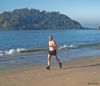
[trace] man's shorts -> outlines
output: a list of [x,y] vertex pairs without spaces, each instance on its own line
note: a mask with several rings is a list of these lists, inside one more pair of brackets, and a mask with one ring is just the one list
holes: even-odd
[[49,54],[52,55],[56,56],[57,54],[56,50],[52,51],[49,51]]

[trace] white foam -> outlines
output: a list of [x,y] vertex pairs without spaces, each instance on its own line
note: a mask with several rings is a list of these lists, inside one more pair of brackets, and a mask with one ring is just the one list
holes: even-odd
[[15,53],[16,51],[14,49],[10,49],[12,50],[6,51],[6,54],[11,55]]
[[0,51],[0,56],[7,55],[11,55],[19,53],[24,50],[27,50],[23,48],[18,48],[16,49],[12,49],[4,51]]
[[17,52],[20,52],[27,49],[21,48],[16,49]]
[[70,44],[72,45],[64,45],[58,48],[58,50],[69,49],[73,48],[77,48],[79,46],[74,45]]
[[67,46],[68,45],[63,45],[63,48],[66,48]]
[[79,46],[72,45],[67,46],[70,48],[77,48]]
[[0,56],[3,56],[3,54],[1,50],[0,52]]
[[57,49],[60,50],[67,48],[67,45],[64,45],[60,47]]

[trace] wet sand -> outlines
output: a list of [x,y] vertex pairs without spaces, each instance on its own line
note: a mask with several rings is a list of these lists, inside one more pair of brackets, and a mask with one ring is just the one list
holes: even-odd
[[61,70],[56,63],[56,65],[51,65],[51,69],[49,70],[47,70],[45,69],[46,65],[30,66],[24,66],[26,65],[16,68],[7,69],[3,70],[0,70],[0,86],[100,86],[100,58],[99,56],[97,57],[87,57],[75,59],[71,59],[73,60],[67,62],[63,64],[63,68]]

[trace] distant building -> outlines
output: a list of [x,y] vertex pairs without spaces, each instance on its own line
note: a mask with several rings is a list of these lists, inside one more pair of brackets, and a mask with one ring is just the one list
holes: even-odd
[[99,26],[95,29],[100,30],[100,26]]

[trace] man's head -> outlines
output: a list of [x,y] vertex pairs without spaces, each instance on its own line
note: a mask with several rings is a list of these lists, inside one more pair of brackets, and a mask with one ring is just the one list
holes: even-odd
[[50,42],[51,41],[53,40],[53,36],[51,34],[49,37]]

